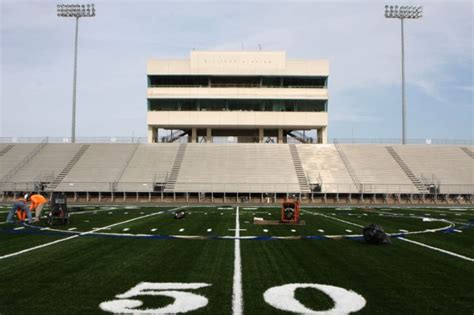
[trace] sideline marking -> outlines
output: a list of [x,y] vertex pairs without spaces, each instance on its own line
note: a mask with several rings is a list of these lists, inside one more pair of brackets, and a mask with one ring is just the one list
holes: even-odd
[[[72,239],[77,238],[84,235],[92,234],[100,230],[105,230],[113,227],[119,225],[141,219],[163,213],[160,211],[158,212],[138,217],[124,221],[113,224],[97,229],[92,230],[75,235],[58,240],[47,243],[16,252],[9,254],[1,256],[0,255],[0,260],[11,257],[15,256],[32,251],[38,249],[59,243],[65,241]],[[179,207],[171,210],[176,210],[184,207]]]
[[236,215],[235,238],[234,245],[235,243],[234,258],[234,268],[233,283],[232,306],[232,313],[235,315],[239,315],[243,313],[242,285],[241,266],[240,237],[239,209],[238,205],[236,208]]
[[422,243],[401,237],[397,239],[404,241],[418,245],[424,247],[437,251],[463,259],[467,260],[468,261],[474,262],[474,258],[467,257],[459,254],[442,249],[435,247]]

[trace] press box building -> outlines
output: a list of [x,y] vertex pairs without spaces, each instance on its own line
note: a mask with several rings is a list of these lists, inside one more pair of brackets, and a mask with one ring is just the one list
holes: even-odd
[[[328,92],[327,88],[329,65],[327,60],[297,60],[287,59],[285,51],[191,51],[189,59],[179,60],[150,60],[147,67],[148,87],[147,91],[148,109],[147,113],[148,143],[173,141],[186,134],[189,142],[212,142],[215,137],[230,137],[238,142],[266,142],[270,139],[282,144],[287,141],[287,137],[295,137],[301,142],[327,143],[328,109]],[[305,130],[316,130],[317,135],[313,141],[303,136]],[[164,130],[174,130],[164,138],[160,133]]]

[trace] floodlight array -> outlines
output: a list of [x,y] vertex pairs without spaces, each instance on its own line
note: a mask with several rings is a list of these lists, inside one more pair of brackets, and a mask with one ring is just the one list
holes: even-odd
[[423,7],[421,6],[415,7],[417,6],[410,6],[386,5],[385,8],[385,17],[388,18],[410,19],[417,19],[422,17],[423,13]]
[[84,17],[91,17],[95,16],[95,9],[94,4],[81,5],[77,4],[72,5],[58,4],[57,7],[57,15],[60,17],[77,17],[75,18]]

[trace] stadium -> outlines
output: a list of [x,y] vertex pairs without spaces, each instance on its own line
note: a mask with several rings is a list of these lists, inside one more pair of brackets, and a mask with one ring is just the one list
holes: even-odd
[[[329,96],[330,64],[328,59],[291,59],[283,50],[191,50],[187,59],[149,59],[143,78],[146,82],[146,137],[75,137],[74,114],[72,137],[0,137],[0,275],[0,314],[184,314],[402,314],[471,314],[474,310],[474,207],[474,148],[472,140],[418,139],[375,139],[329,138],[331,100]],[[58,16],[80,17],[81,7],[58,6]],[[31,194],[46,197],[44,210],[33,205]],[[38,220],[26,219],[20,202],[31,210]],[[88,6],[82,17],[96,15],[93,5],[91,14]]]

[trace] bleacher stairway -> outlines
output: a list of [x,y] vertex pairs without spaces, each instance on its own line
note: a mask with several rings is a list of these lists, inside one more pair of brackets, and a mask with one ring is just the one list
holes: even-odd
[[1,151],[0,149],[0,156],[2,156],[12,149],[15,146],[13,145],[9,145],[5,146]]
[[54,191],[54,190],[61,182],[64,178],[85,153],[90,146],[91,145],[83,145],[64,168],[54,179],[48,186],[47,189],[49,191]]
[[174,190],[181,166],[185,154],[186,148],[186,143],[182,143],[179,147],[169,176],[165,186],[164,192],[170,192],[174,191]]
[[335,144],[336,149],[342,160],[353,182],[359,191],[360,192],[362,192],[362,186],[352,166],[344,152],[342,148],[339,144]]
[[[39,143],[33,150],[22,159],[1,178],[0,182],[6,182],[10,180],[14,175],[37,155],[47,144],[47,142],[43,141],[44,142]],[[13,148],[11,146],[11,148],[9,150]]]
[[300,187],[302,193],[308,193],[310,192],[310,188],[307,180],[306,175],[303,169],[301,160],[295,144],[290,144],[289,146],[290,150],[293,160],[293,164],[294,164],[297,177]]
[[465,147],[461,147],[461,151],[462,150],[468,155],[472,158],[474,159],[474,152],[472,152],[469,148]]
[[393,147],[387,146],[386,148],[387,150],[407,176],[418,190],[422,193],[428,193],[428,191],[422,182],[410,169],[403,160],[394,149]]

